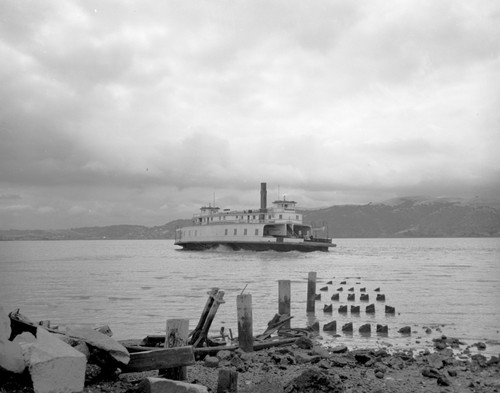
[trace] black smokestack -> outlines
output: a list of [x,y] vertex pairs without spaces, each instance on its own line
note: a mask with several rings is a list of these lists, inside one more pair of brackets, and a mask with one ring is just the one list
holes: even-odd
[[261,183],[260,206],[260,208],[261,212],[265,212],[267,209],[267,184],[265,183]]

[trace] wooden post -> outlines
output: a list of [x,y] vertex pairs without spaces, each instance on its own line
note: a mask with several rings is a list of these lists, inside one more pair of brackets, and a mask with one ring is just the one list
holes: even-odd
[[248,352],[253,351],[253,326],[252,303],[252,296],[249,294],[242,294],[237,296],[237,305],[238,327],[238,334],[239,346],[243,351]]
[[[278,280],[278,290],[279,294],[278,305],[278,314],[284,315],[291,316],[291,280]],[[286,329],[290,329],[290,319],[282,326]]]
[[[166,331],[165,348],[171,348],[182,347],[187,345],[189,331],[189,319],[171,319],[166,321]],[[187,379],[187,367],[174,367],[162,370],[159,370],[159,374],[168,379],[183,381]]]
[[315,272],[309,272],[308,275],[307,301],[307,305],[306,312],[310,312],[314,313],[315,311],[315,303],[316,287],[316,283],[317,273]]
[[237,387],[238,373],[235,371],[226,369],[219,370],[218,378],[217,393],[237,393]]

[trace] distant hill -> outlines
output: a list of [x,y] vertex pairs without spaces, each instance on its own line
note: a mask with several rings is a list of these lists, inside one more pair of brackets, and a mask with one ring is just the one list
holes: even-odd
[[[417,237],[500,237],[500,201],[487,201],[444,198],[419,197],[398,198],[375,204],[357,205],[339,205],[326,208],[303,211],[305,222],[317,227],[327,227],[329,234],[335,238]],[[0,230],[0,240],[83,240],[108,239],[174,239],[176,228],[189,224],[191,220],[176,220],[161,226],[149,227],[137,225],[117,225],[101,227],[89,227],[60,230]]]
[[496,201],[487,201],[421,197],[405,197],[390,200],[378,204],[333,206],[328,208],[304,212],[304,221],[312,224],[316,227],[328,226],[329,235],[338,238],[389,237],[500,237],[500,204]]
[[116,225],[100,227],[87,227],[58,230],[0,230],[0,240],[98,240],[105,239],[109,240],[142,239],[171,239],[175,237],[175,229],[191,222],[190,220],[176,220],[161,226],[149,227],[137,225]]

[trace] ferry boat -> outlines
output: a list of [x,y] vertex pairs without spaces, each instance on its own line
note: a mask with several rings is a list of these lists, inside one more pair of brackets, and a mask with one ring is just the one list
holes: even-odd
[[268,250],[283,251],[299,251],[303,252],[318,251],[327,251],[331,247],[336,247],[331,238],[316,236],[312,226],[302,223],[303,215],[295,209],[297,202],[284,199],[274,201],[272,207],[267,207],[267,184],[261,182],[260,209],[236,211],[228,209],[222,210],[218,207],[208,205],[200,208],[200,213],[193,216],[193,224],[176,230],[175,244],[189,250],[203,250],[226,246],[234,250],[247,250],[264,251]]

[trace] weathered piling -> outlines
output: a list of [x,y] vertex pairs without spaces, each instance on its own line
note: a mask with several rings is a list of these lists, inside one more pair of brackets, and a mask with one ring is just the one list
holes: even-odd
[[241,294],[237,296],[237,300],[238,334],[239,347],[245,352],[249,352],[253,351],[253,325],[252,302],[252,296],[249,294]]
[[238,372],[233,370],[225,369],[220,369],[218,375],[218,381],[216,393],[237,393]]
[[316,287],[316,283],[317,273],[315,272],[309,272],[308,275],[307,299],[307,303],[306,312],[315,312]]
[[[278,280],[278,312],[280,315],[284,315],[291,316],[291,280]],[[286,329],[290,329],[290,319],[284,323],[283,327]]]
[[[164,346],[166,348],[174,348],[186,346],[188,341],[189,327],[189,319],[170,319],[166,321],[166,336]],[[159,370],[159,374],[168,379],[183,381],[187,379],[187,368],[185,367],[175,367]]]

